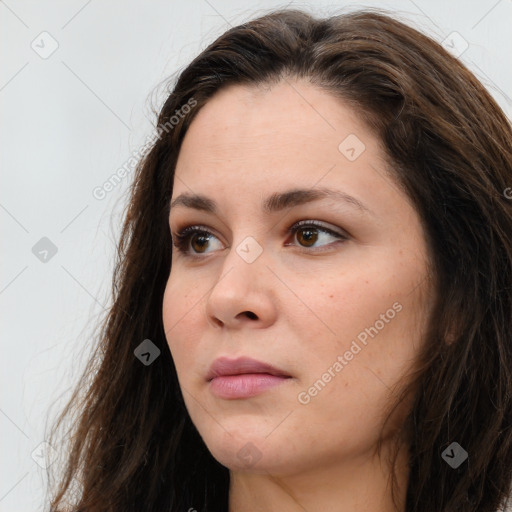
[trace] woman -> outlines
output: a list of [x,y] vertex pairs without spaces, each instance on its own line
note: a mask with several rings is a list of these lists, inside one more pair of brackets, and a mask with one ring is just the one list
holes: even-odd
[[387,14],[371,9],[321,20],[296,10],[275,12],[226,31],[181,73],[159,115],[156,140],[138,166],[121,239],[113,287],[114,302],[83,380],[64,413],[78,412],[68,459],[50,510],[97,511],[249,511],[269,510],[404,511],[496,511],[509,494],[512,475],[512,200],[512,129],[501,109],[473,75],[437,43]]

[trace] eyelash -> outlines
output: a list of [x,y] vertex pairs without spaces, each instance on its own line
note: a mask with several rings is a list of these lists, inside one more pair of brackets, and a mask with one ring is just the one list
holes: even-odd
[[[202,226],[192,226],[188,226],[177,232],[174,236],[173,244],[178,250],[182,254],[188,257],[192,258],[201,259],[205,257],[198,254],[192,254],[188,248],[187,249],[191,237],[195,234],[210,235],[216,236],[215,235]],[[294,235],[302,228],[307,227],[311,227],[335,237],[341,242],[348,240],[348,237],[342,234],[325,227],[322,223],[312,220],[303,220],[292,225],[288,230],[286,235]],[[303,252],[321,252],[326,249],[316,249],[311,250],[302,246]]]

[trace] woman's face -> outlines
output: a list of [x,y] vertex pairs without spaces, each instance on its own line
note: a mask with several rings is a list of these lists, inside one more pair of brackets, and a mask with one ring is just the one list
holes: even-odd
[[[198,113],[185,136],[177,164],[171,204],[182,196],[203,195],[208,203],[182,199],[171,208],[170,227],[174,242],[178,233],[187,226],[198,226],[201,232],[184,241],[185,254],[172,247],[172,266],[163,301],[163,322],[186,406],[192,420],[213,456],[229,469],[287,475],[369,456],[377,441],[387,408],[398,394],[393,386],[401,382],[418,352],[429,309],[427,286],[427,248],[419,218],[412,204],[385,171],[382,150],[377,139],[343,103],[307,82],[296,81],[261,90],[239,85],[223,88]],[[252,375],[208,379],[211,364],[219,357],[234,359],[244,356],[272,365],[289,378],[254,375],[254,367],[238,369]],[[328,189],[333,192],[322,196],[318,193]]]

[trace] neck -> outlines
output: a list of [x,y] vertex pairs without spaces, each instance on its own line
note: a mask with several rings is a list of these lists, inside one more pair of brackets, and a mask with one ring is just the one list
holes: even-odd
[[258,474],[243,472],[230,472],[229,512],[303,512],[317,510],[328,512],[399,512],[405,511],[405,502],[408,478],[408,451],[402,448],[396,462],[396,482],[395,498],[398,509],[393,502],[391,492],[391,467],[389,462],[383,463],[387,458],[368,457],[348,460],[335,465],[311,468],[305,472],[277,476],[269,473]]

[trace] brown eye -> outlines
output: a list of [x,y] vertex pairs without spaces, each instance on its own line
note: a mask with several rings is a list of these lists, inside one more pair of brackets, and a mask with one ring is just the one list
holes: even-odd
[[181,254],[193,256],[196,254],[207,254],[208,245],[211,241],[217,239],[214,235],[205,229],[200,229],[200,226],[190,226],[183,229],[174,235],[173,244]]
[[[290,234],[297,238],[297,241],[302,248],[312,248],[318,251],[323,250],[323,246],[316,248],[315,245],[318,241],[329,237],[334,238],[339,241],[344,241],[348,240],[348,236],[345,236],[344,234],[333,231],[317,221],[312,220],[310,221],[301,221],[293,225],[289,230]],[[328,246],[333,244],[322,244]]]
[[318,234],[316,233],[317,229],[315,228],[305,227],[307,228],[299,228],[296,232],[298,241],[307,247],[313,246],[318,239]]
[[199,252],[197,253],[202,253],[202,249],[206,247],[210,237],[200,232],[200,233],[193,234],[190,238],[191,240],[191,245],[194,251]]

